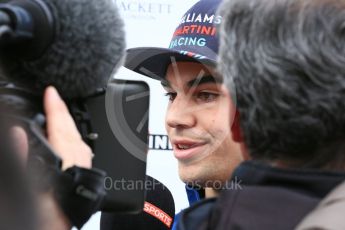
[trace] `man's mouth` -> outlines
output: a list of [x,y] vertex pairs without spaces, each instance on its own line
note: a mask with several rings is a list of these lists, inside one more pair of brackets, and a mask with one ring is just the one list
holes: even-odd
[[192,148],[198,145],[196,144],[189,145],[187,144],[176,144],[177,148],[180,149],[184,150]]
[[203,151],[204,147],[205,144],[206,146],[206,142],[196,141],[178,140],[180,141],[173,141],[173,145],[174,153],[175,157],[179,160],[188,160],[193,158]]

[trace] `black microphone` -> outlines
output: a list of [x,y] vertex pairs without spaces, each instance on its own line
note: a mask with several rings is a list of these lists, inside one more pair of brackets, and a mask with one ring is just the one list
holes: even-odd
[[14,0],[0,4],[0,74],[9,80],[35,92],[42,93],[44,88],[49,85],[54,85],[58,90],[64,99],[68,99],[88,96],[97,92],[99,88],[105,87],[112,74],[122,64],[125,48],[125,40],[123,22],[120,17],[115,2],[111,0],[92,1],[88,0]]
[[146,180],[146,185],[153,185],[146,187],[146,197],[143,212],[136,214],[111,213],[107,212],[102,212],[101,219],[101,230],[112,230],[116,229],[127,230],[134,230],[132,229],[140,230],[140,229],[144,230],[148,229],[153,230],[162,230],[171,229],[174,219],[175,211],[175,207],[173,197],[171,193],[166,186],[157,180],[147,175]]

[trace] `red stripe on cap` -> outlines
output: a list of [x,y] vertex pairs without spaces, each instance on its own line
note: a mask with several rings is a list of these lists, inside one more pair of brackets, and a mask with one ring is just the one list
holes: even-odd
[[170,227],[172,223],[172,217],[171,217],[166,213],[154,205],[150,203],[145,201],[144,206],[144,207],[143,211],[149,214],[159,220],[163,223],[168,227],[170,228]]
[[195,55],[195,53],[191,52],[187,52],[186,54],[187,56],[194,57]]

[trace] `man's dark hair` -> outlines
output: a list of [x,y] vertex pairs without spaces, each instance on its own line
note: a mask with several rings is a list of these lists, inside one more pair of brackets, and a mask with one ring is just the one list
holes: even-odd
[[280,161],[293,167],[318,168],[331,168],[335,169],[344,168],[345,158],[345,0],[229,0],[224,2],[220,9],[223,19],[220,35],[220,57],[219,68],[228,87],[236,89],[237,105],[240,116],[240,122],[245,144],[254,159],[266,161]]

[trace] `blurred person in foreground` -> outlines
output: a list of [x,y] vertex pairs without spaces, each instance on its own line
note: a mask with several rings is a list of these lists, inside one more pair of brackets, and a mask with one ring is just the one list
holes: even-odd
[[345,108],[344,96],[345,90],[345,0],[227,0],[220,8],[220,13],[223,17],[220,33],[219,72],[223,75],[225,83],[232,95],[232,102],[236,102],[238,126],[233,126],[233,140],[241,142],[253,160],[242,163],[233,173],[232,178],[237,178],[242,181],[242,190],[225,191],[219,196],[218,200],[197,205],[184,212],[178,225],[178,229],[208,229],[291,230],[331,191],[345,179],[344,167],[345,163],[345,118],[344,114]]
[[37,230],[36,220],[37,214],[35,211],[35,207],[33,195],[31,192],[25,171],[22,163],[23,161],[16,152],[13,146],[13,140],[10,129],[11,127],[7,122],[3,115],[9,112],[5,107],[1,101],[0,106],[0,162],[0,229],[23,230]]
[[[48,174],[44,175],[31,174],[26,170],[31,166],[24,166],[28,164],[30,148],[30,141],[32,138],[25,128],[17,125],[9,128],[13,144],[12,152],[17,154],[19,161],[21,161],[21,167],[20,172],[27,174],[24,180],[27,186],[23,192],[24,196],[26,190],[31,192],[33,201],[30,216],[34,229],[45,230],[66,230],[71,229],[74,223],[65,212],[61,205],[61,199],[58,198],[62,190],[58,186],[69,186],[69,183],[55,184],[57,174],[50,169],[39,169],[38,172],[44,172]],[[55,153],[61,160],[61,173],[76,167],[86,169],[90,169],[92,164],[92,153],[91,149],[82,139],[70,114],[66,105],[59,95],[57,91],[54,87],[49,87],[45,90],[44,97],[44,107],[46,118],[46,130],[48,143]],[[22,226],[22,229],[30,229],[29,226]],[[67,198],[64,194],[63,198]],[[16,217],[18,215],[12,214]]]

